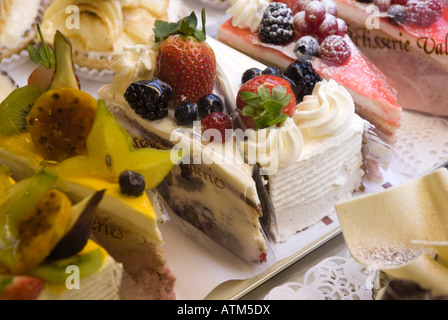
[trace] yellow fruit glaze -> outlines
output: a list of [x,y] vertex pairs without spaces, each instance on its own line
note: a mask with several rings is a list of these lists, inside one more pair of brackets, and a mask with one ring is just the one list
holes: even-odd
[[101,177],[95,176],[72,176],[69,174],[60,174],[60,181],[58,181],[58,187],[69,192],[74,192],[83,198],[94,191],[106,190],[105,197],[100,204],[99,213],[107,211],[110,219],[115,220],[111,215],[113,215],[120,220],[122,224],[132,225],[133,231],[143,236],[146,240],[156,244],[162,244],[162,237],[157,225],[158,219],[154,210],[146,193],[138,197],[132,197],[123,195],[117,182],[109,181]]
[[15,154],[16,155],[25,157],[33,163],[36,167],[40,167],[41,163],[44,159],[37,151],[33,143],[29,132],[25,132],[18,135],[11,135],[9,136],[0,134],[0,148],[4,150]]

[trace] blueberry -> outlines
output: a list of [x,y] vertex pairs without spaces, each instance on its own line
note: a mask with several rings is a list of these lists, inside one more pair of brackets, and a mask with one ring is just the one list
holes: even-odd
[[302,36],[297,42],[295,48],[295,50],[297,57],[301,57],[307,59],[309,59],[314,56],[317,56],[319,52],[319,45],[318,41],[314,37],[308,36]]
[[262,71],[262,74],[267,75],[279,76],[281,72],[280,71],[279,69],[271,66],[268,67]]
[[119,183],[121,191],[125,195],[138,197],[138,196],[142,195],[145,190],[146,186],[145,180],[143,176],[131,170],[127,170],[122,172],[119,176]]
[[390,22],[397,25],[405,23],[407,18],[406,13],[406,8],[404,5],[394,4],[389,7],[387,13]]
[[180,105],[177,108],[174,115],[179,125],[183,125],[185,126],[192,125],[193,121],[197,120],[198,115],[198,111],[197,104],[195,103],[189,102],[185,102]]
[[214,94],[209,94],[200,98],[197,104],[198,114],[199,118],[202,119],[207,115],[213,112],[222,112],[224,109],[224,105],[222,99],[218,96]]
[[263,71],[257,68],[250,68],[243,73],[241,81],[242,83],[243,84],[261,74],[262,72]]

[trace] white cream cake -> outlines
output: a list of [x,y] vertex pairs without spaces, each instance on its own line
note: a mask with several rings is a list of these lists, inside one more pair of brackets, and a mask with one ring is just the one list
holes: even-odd
[[[195,127],[179,127],[172,116],[156,121],[146,120],[135,114],[123,97],[126,88],[133,82],[154,77],[156,50],[152,43],[145,46],[139,46],[127,49],[111,68],[116,74],[115,79],[100,89],[98,95],[103,99],[119,121],[132,135],[136,147],[155,146],[161,148],[172,148],[180,141],[191,146],[190,155],[205,155],[197,150],[214,150],[214,163],[176,166],[159,188],[167,208],[176,220],[181,217],[245,260],[254,262],[266,260],[268,241],[285,242],[290,236],[312,225],[334,211],[334,201],[348,198],[360,186],[363,175],[361,150],[365,121],[354,114],[354,105],[350,95],[334,81],[325,81],[304,106],[304,111],[287,120],[280,140],[283,144],[280,164],[276,173],[265,176],[259,174],[258,165],[245,161],[249,148],[246,143],[233,144],[234,140],[227,140],[221,148],[206,147]],[[262,64],[209,37],[208,42],[216,53],[218,71],[215,91],[226,100],[231,113],[235,107],[236,95],[241,84],[241,75],[247,69],[253,67],[265,68]],[[278,161],[277,154],[262,154],[262,158]],[[180,132],[184,134],[182,139],[173,134]],[[322,105],[314,103],[323,97]],[[316,167],[322,172],[316,176]],[[326,113],[329,118],[319,117]],[[225,153],[224,161],[220,156]],[[217,163],[220,158],[223,162]]]

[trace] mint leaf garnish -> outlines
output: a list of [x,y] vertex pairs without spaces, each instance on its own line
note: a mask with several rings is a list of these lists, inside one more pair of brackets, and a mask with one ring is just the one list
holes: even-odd
[[168,22],[160,20],[155,21],[154,31],[155,37],[156,42],[161,42],[168,38],[168,37],[172,35],[179,34],[185,36],[191,36],[200,42],[204,41],[206,40],[205,23],[205,8],[202,11],[202,31],[197,29],[198,21],[197,17],[194,11],[188,16],[181,19],[177,22]]

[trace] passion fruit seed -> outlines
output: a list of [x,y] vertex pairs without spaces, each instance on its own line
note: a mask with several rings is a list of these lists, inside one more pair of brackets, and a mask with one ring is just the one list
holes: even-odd
[[97,103],[95,99],[87,93],[75,88],[59,88],[48,91],[38,98],[32,108],[27,118],[28,127],[33,142],[39,152],[46,160],[55,161],[61,161],[71,157],[86,153],[86,144],[87,138],[92,128],[96,113]]
[[144,177],[138,173],[131,170],[126,170],[121,173],[119,177],[119,183],[121,191],[125,195],[137,197],[142,195],[146,188],[146,185]]

